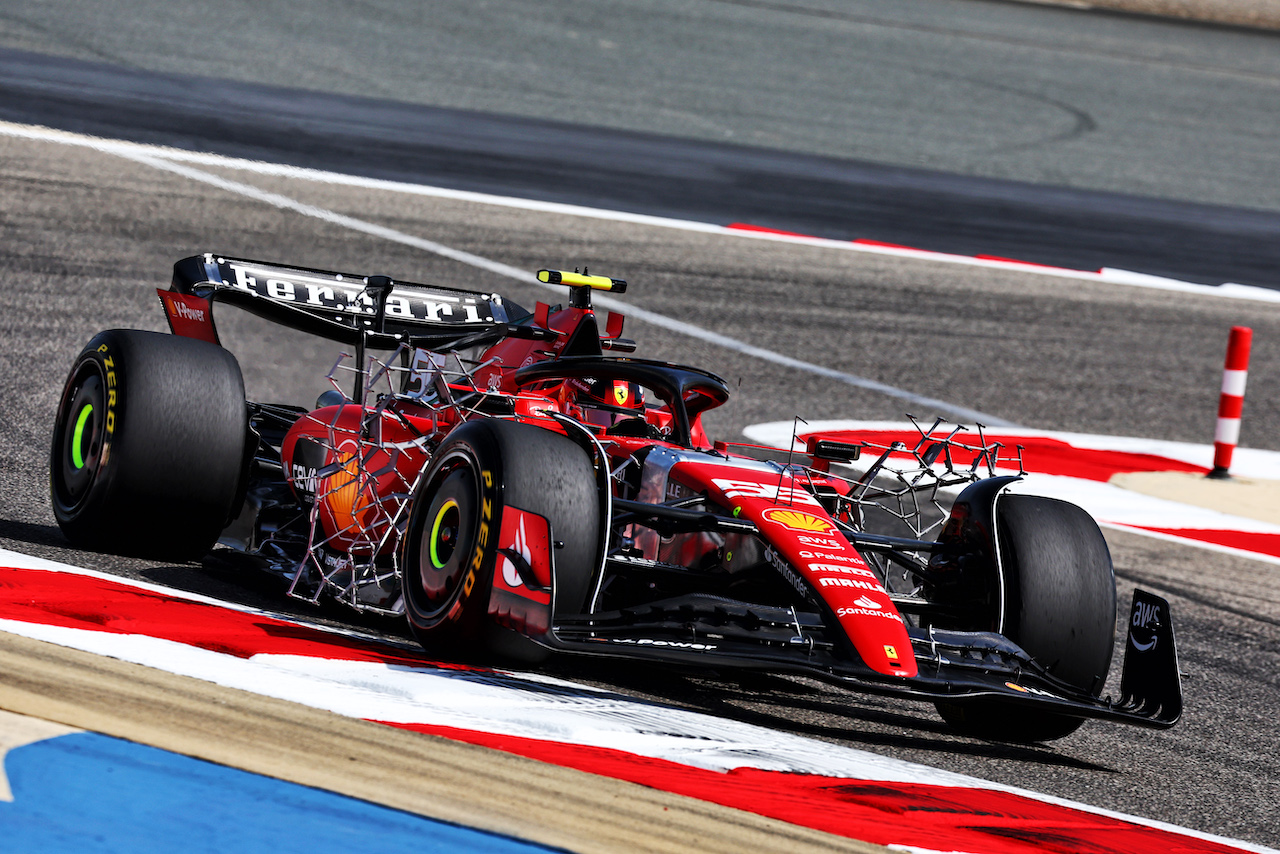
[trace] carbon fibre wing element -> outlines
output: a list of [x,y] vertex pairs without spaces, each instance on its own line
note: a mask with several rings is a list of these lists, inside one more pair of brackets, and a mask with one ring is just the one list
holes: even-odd
[[[235,305],[270,321],[345,344],[357,344],[363,336],[368,347],[391,350],[403,342],[417,346],[444,347],[458,340],[495,329],[513,320],[501,296],[354,274],[287,266],[208,253],[176,262],[171,290],[177,293]],[[515,320],[528,313],[513,305]]]

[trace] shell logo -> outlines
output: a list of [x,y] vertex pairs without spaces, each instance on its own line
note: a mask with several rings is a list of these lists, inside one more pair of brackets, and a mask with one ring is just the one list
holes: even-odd
[[787,508],[770,508],[762,514],[765,518],[790,530],[807,533],[820,533],[828,535],[835,535],[838,531],[831,521],[811,513]]

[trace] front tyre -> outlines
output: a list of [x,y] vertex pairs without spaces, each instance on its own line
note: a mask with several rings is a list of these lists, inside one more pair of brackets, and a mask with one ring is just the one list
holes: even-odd
[[56,418],[50,458],[52,506],[60,528],[77,549],[170,558],[193,558],[206,553],[237,508],[247,429],[247,413],[242,376],[233,355],[216,345],[171,335],[135,330],[109,330],[96,335],[77,357],[63,391]]
[[[997,629],[1038,661],[1053,676],[1082,691],[1098,696],[1103,688],[1113,653],[1116,613],[1116,594],[1113,568],[1107,544],[1095,521],[1083,509],[1065,502],[1037,496],[1003,495],[997,499],[996,522],[1003,587],[1002,622]],[[1038,742],[1065,737],[1080,727],[1082,719],[991,699],[936,704],[939,712],[952,727],[966,735],[997,741]]]

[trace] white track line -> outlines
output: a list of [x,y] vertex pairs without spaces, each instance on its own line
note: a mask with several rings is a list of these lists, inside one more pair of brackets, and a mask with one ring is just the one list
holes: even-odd
[[[1152,528],[1279,534],[1280,525],[1132,491],[1110,483],[1083,478],[1034,472],[1034,468],[1012,491],[1060,499],[1081,506],[1104,527],[1280,566],[1280,557],[1192,537],[1163,533]],[[1012,435],[1007,431],[987,435],[987,442],[999,440],[1009,445],[1021,438],[1044,437],[1058,440],[1075,449],[1083,461],[1091,451],[1109,451],[1152,455],[1208,468],[1213,462],[1213,445],[1025,428],[1017,428]],[[1249,480],[1280,480],[1280,452],[1255,449],[1237,449],[1232,472]],[[892,430],[910,434],[917,428],[906,422],[828,420],[811,422],[803,427],[802,434]],[[790,420],[749,425],[742,430],[748,440],[783,449],[790,448],[795,442]],[[997,475],[1018,474],[1014,469],[996,468]]]
[[[533,274],[500,262],[322,208],[182,164],[171,150],[101,139],[63,132],[0,123],[0,134],[90,148],[211,185],[223,190],[359,232],[409,246],[530,285],[559,292],[561,287],[539,282]],[[996,416],[921,395],[872,380],[777,353],[613,298],[594,297],[595,305],[615,311],[623,311],[630,317],[752,357],[895,398],[917,407],[989,426],[1014,426],[1010,422]],[[201,155],[210,162],[215,162],[215,155]],[[739,234],[733,230],[721,229],[730,234]]]
[[319,170],[164,147],[97,138],[41,127],[0,122],[0,135],[83,146],[121,155],[126,150],[170,161],[218,167],[334,185],[350,186],[551,213],[750,239],[803,244],[848,251],[992,269],[1013,270],[1033,275],[1092,281],[1109,284],[1179,292],[1237,300],[1280,303],[1280,290],[1232,283],[1206,285],[1108,267],[1095,271],[1076,270],[1008,260],[987,259],[901,247],[870,245],[841,240],[750,231],[706,223],[542,201],[348,175]]

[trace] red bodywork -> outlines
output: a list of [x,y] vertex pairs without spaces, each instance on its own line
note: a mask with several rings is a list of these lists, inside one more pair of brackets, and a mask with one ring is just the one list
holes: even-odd
[[[690,450],[659,439],[611,437],[599,426],[597,439],[617,465],[648,445],[685,453],[669,472],[670,481],[693,493],[702,493],[734,516],[754,523],[769,546],[766,556],[793,586],[818,592],[866,665],[882,675],[909,678],[918,674],[905,624],[877,576],[837,529],[833,519],[808,487],[845,490],[842,480],[824,481],[812,471],[802,480],[747,457],[713,449],[697,413],[690,420]],[[396,549],[396,536],[384,536],[393,520],[379,511],[381,497],[409,492],[430,460],[421,438],[433,446],[461,421],[455,414],[397,399],[380,412],[352,403],[318,409],[297,420],[281,447],[286,477],[302,502],[320,501],[321,535],[337,550],[351,551],[358,543],[379,542],[384,553]],[[539,302],[532,323],[555,334],[549,341],[507,337],[483,352],[471,385],[454,388],[460,394],[478,389],[510,395],[516,419],[562,433],[565,429],[546,413],[580,415],[573,400],[584,384],[569,379],[520,388],[514,376],[518,368],[574,354],[579,349],[609,350],[622,334],[623,315],[611,312],[602,335],[591,308],[572,307],[555,311]],[[549,595],[531,591],[500,561],[489,610],[492,618],[536,636],[546,631]],[[545,519],[518,511],[503,521],[498,547],[527,555],[536,574],[550,576]],[[165,305],[177,334],[209,333],[201,327],[188,331],[191,308],[166,298]],[[650,403],[637,411],[659,432],[671,429],[673,416],[669,408]],[[699,557],[696,538],[683,543],[685,565],[694,565]],[[360,439],[362,421],[371,415],[376,419],[364,443]],[[351,463],[356,453],[368,455],[361,468]],[[372,474],[362,479],[357,468]]]
[[823,597],[865,663],[876,672],[891,676],[914,677],[918,671],[904,622],[876,574],[837,529],[833,519],[806,486],[835,486],[779,475],[743,458],[748,464],[682,461],[673,468],[671,475],[696,491],[704,489],[736,516],[754,522],[782,560],[773,563],[784,576],[795,570]]

